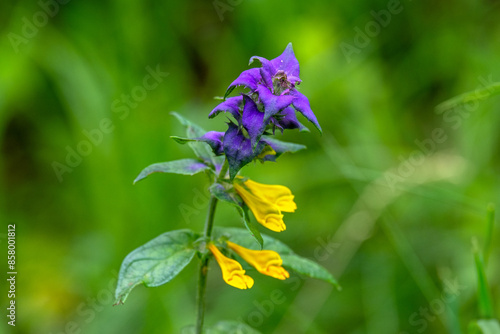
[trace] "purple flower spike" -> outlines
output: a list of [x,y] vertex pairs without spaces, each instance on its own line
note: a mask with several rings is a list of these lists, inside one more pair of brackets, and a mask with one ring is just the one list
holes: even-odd
[[[297,120],[296,112],[300,113],[321,132],[321,128],[317,119],[311,108],[307,98],[295,88],[301,83],[300,74],[300,66],[290,42],[280,56],[271,60],[257,56],[250,57],[250,64],[256,60],[261,63],[261,67],[247,70],[241,73],[229,86],[225,96],[227,97],[236,86],[244,86],[251,91],[240,96],[229,98],[213,109],[208,117],[213,118],[221,112],[230,112],[236,120],[236,124],[230,123],[220,145],[220,134],[206,140],[218,155],[223,150],[230,165],[231,178],[235,176],[240,168],[259,155],[265,145],[262,138],[266,130],[272,130],[273,135],[277,127],[282,133],[284,129],[298,129],[303,132],[309,130]],[[271,156],[264,160],[273,160]]]

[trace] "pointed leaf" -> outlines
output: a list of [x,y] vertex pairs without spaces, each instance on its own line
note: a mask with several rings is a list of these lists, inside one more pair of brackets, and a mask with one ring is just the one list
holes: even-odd
[[174,278],[192,259],[196,252],[193,243],[199,236],[191,230],[177,230],[165,233],[143,245],[130,253],[124,260],[121,266],[116,290],[115,292],[116,304],[124,303],[132,289],[139,284],[143,284],[147,287],[152,287],[159,286],[168,282]]
[[301,150],[306,149],[306,146],[299,144],[281,141],[270,136],[264,136],[263,135],[262,140],[263,141],[271,147],[276,153],[276,157],[278,157],[283,154],[288,152],[293,153],[297,152]]
[[313,278],[319,279],[330,283],[335,286],[339,287],[337,282],[333,276],[323,267],[316,263],[306,258],[298,256],[294,254],[280,256],[283,261],[283,266],[290,268],[299,273],[306,276]]
[[248,209],[240,197],[235,192],[231,192],[225,189],[223,185],[216,183],[209,188],[210,192],[218,199],[225,202],[229,203],[235,207],[242,218],[244,224],[248,231],[251,235],[256,240],[259,245],[261,250],[263,247],[263,239],[255,223],[251,221],[250,217],[248,213]]
[[[211,149],[207,143],[194,141],[187,144],[191,147],[196,156],[211,164],[215,164],[214,155]],[[170,113],[177,118],[181,124],[186,127],[186,137],[189,139],[195,139],[203,136],[206,132],[204,129],[188,120],[176,112]]]
[[150,175],[150,174],[158,172],[165,173],[172,173],[186,175],[193,175],[210,169],[210,167],[203,163],[197,160],[193,159],[183,159],[179,160],[152,164],[141,171],[134,181],[134,184]]
[[181,137],[177,136],[171,136],[169,137],[178,143],[181,144],[186,144],[190,142],[194,142],[199,141],[198,139],[194,139]]
[[[263,234],[262,236],[265,245],[265,249],[273,250],[280,254],[283,261],[283,266],[291,269],[302,275],[322,280],[330,283],[340,289],[339,285],[333,276],[322,266],[306,258],[297,255],[285,244],[278,240]],[[248,236],[245,230],[238,228],[216,228],[214,235],[218,237],[226,236],[229,240],[246,248],[255,249],[255,245]]]
[[222,141],[224,134],[223,132],[211,131],[205,133],[202,137],[194,138],[186,138],[175,136],[170,136],[170,138],[181,144],[185,144],[191,142],[203,142],[208,144],[211,148],[213,152],[216,156],[223,154]]
[[237,86],[238,85],[230,85],[226,91],[223,97],[225,99],[227,98]]

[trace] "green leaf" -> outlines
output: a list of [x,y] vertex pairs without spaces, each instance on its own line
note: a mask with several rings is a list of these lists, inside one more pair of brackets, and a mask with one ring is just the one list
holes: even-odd
[[225,202],[229,203],[235,207],[242,218],[244,224],[248,231],[255,239],[260,246],[261,250],[263,247],[263,239],[256,225],[250,218],[248,213],[248,209],[240,197],[236,193],[235,191],[228,191],[222,184],[216,183],[209,188],[212,195],[213,195],[218,199]]
[[[262,235],[264,244],[266,245],[265,249],[273,250],[280,254],[283,261],[283,266],[291,269],[302,275],[313,278],[319,279],[330,283],[340,289],[340,286],[333,276],[322,266],[306,258],[297,255],[284,243],[266,235]],[[246,248],[255,249],[255,245],[248,237],[247,231],[239,228],[216,228],[214,235],[220,237],[226,236],[229,240]]]
[[199,140],[195,139],[187,138],[176,136],[171,136],[169,137],[177,142],[177,143],[184,144],[191,142],[199,142]]
[[[198,142],[205,143],[210,146],[214,155],[213,159],[212,157],[212,163],[216,159],[218,164],[219,162],[218,158],[222,156],[222,155],[217,156],[218,152],[220,149],[220,143],[217,141],[213,139],[209,138],[185,138],[177,136],[170,136],[170,138],[174,140],[178,143],[183,144],[195,142]],[[223,157],[222,162],[224,159]]]
[[[191,148],[197,157],[202,159],[215,165],[216,161],[215,157],[210,146],[206,143],[198,141],[194,141],[187,143]],[[186,135],[187,139],[193,139],[201,137],[207,132],[204,129],[188,120],[176,112],[170,113],[178,119],[180,123],[186,127]],[[179,141],[176,139],[182,139],[179,137],[175,137],[174,140]]]
[[313,278],[322,280],[330,283],[335,286],[340,287],[335,279],[326,269],[315,262],[306,258],[298,256],[294,254],[280,256],[283,261],[283,266],[290,268],[302,275]]
[[183,159],[179,160],[152,164],[141,171],[134,181],[134,184],[150,175],[150,174],[158,172],[165,173],[172,173],[186,175],[193,175],[210,169],[210,167],[203,163],[197,160],[193,159]]
[[283,154],[288,152],[290,153],[294,153],[307,148],[306,147],[306,146],[294,143],[287,142],[281,141],[270,136],[262,136],[262,138],[276,153],[275,158],[276,158]]
[[470,333],[485,334],[500,334],[500,325],[497,319],[482,319],[472,323],[470,327]]
[[189,264],[196,252],[193,243],[199,236],[191,230],[178,230],[165,233],[152,240],[128,254],[121,265],[116,291],[115,292],[116,304],[124,303],[132,289],[139,284],[143,284],[147,287],[152,287],[159,286],[168,282],[181,272],[184,267]]
[[500,82],[496,82],[485,87],[477,89],[473,91],[462,94],[452,98],[440,104],[435,108],[438,113],[441,113],[445,111],[461,105],[467,104],[473,102],[484,100],[492,96],[500,94]]
[[226,91],[224,97],[224,101],[227,97],[228,96],[229,96],[236,87],[237,86],[233,86],[229,87]]

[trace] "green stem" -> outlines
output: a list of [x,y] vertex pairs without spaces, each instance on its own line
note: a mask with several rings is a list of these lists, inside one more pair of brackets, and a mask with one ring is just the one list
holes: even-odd
[[[203,330],[204,317],[205,311],[205,295],[209,261],[210,257],[206,254],[203,254],[199,269],[199,274],[197,294],[197,311],[196,334],[201,334]],[[210,199],[208,212],[205,224],[204,237],[207,243],[210,240],[212,233],[216,208],[218,199],[211,195]],[[228,164],[226,159],[220,171],[217,181],[223,180],[228,169]]]
[[223,166],[222,166],[217,179],[217,182],[222,181],[225,177],[229,168],[229,165],[227,159],[224,162]]
[[[202,259],[199,269],[199,274],[197,296],[197,315],[196,334],[201,334],[202,332],[204,319],[205,307],[205,296],[207,277],[209,260],[210,258],[205,254]],[[204,234],[206,241],[210,238],[212,233],[214,218],[215,211],[218,200],[213,196],[210,198],[209,209],[205,226],[205,230]]]

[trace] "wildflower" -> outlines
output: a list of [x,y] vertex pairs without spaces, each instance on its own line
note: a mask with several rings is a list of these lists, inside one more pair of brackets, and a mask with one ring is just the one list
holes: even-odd
[[277,252],[270,250],[263,250],[261,251],[248,249],[227,240],[227,246],[231,249],[244,259],[248,263],[254,267],[262,274],[266,275],[282,280],[289,278],[289,274],[282,266],[282,260],[280,256]]
[[276,232],[280,232],[285,230],[286,226],[283,221],[283,216],[281,212],[293,212],[297,209],[295,202],[293,201],[294,197],[289,188],[279,185],[267,185],[255,182],[251,180],[242,181],[242,178],[238,178],[233,184],[236,191],[250,209],[259,223],[269,229]]
[[254,285],[254,280],[250,276],[246,275],[240,263],[223,255],[217,248],[214,244],[209,244],[208,248],[213,254],[221,269],[223,278],[226,283],[232,286],[241,289],[245,289],[250,288]]

